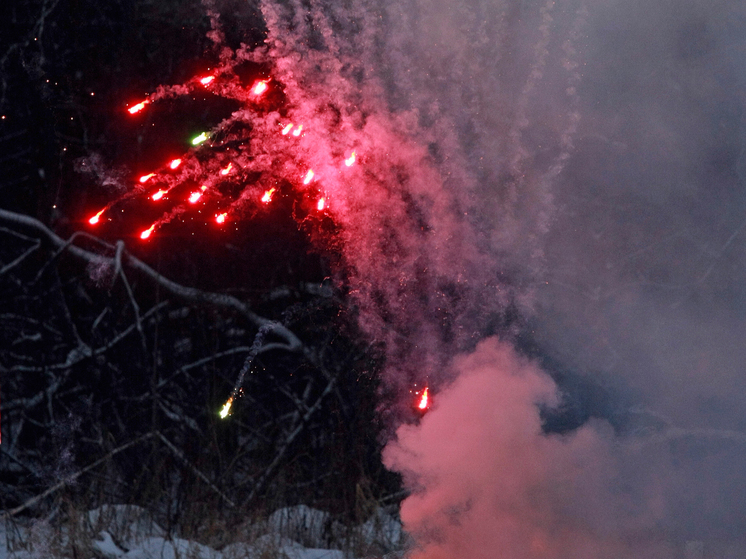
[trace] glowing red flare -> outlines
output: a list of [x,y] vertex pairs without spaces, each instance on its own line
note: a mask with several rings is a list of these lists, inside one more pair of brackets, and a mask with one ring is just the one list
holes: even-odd
[[272,187],[262,195],[261,201],[265,203],[269,203],[271,201],[272,197],[272,196],[276,190],[274,187]]
[[149,102],[148,100],[145,100],[132,106],[127,109],[130,114],[133,115],[143,110],[144,108]]
[[229,163],[227,167],[226,167],[220,171],[220,174],[224,176],[229,174],[231,172],[232,168],[232,163]]
[[253,86],[252,90],[255,95],[260,95],[264,93],[268,88],[267,81],[265,80],[261,80],[263,81],[259,81]]
[[106,209],[103,209],[89,219],[89,224],[94,225],[98,223],[100,219],[100,217]]
[[283,127],[282,132],[283,135],[287,135],[292,129],[294,125],[292,124],[288,124]]
[[314,173],[310,168],[308,172],[307,172],[303,181],[303,184],[306,185],[310,183],[313,179],[314,177]]
[[189,197],[189,202],[192,203],[196,203],[200,198],[202,194],[201,192],[192,192]]
[[154,173],[150,173],[145,175],[144,175],[139,178],[139,182],[141,183],[145,183],[146,182],[156,174]]
[[303,127],[304,126],[300,125],[293,131],[293,135],[297,137],[301,134]]
[[154,223],[151,227],[145,230],[141,233],[140,238],[144,240],[150,237],[153,232],[155,228],[155,224]]
[[428,388],[426,387],[423,391],[419,402],[417,406],[418,409],[424,411],[428,409],[429,405],[429,401]]
[[356,153],[353,151],[349,157],[345,159],[345,165],[349,167],[353,165],[355,163],[356,157]]
[[151,196],[152,200],[156,201],[162,199],[166,192],[165,190],[160,190],[158,191]]
[[202,85],[205,86],[212,82],[215,78],[215,76],[208,76],[204,77],[199,80]]
[[181,159],[174,159],[169,163],[169,167],[173,170],[177,169],[180,165],[181,165],[182,161]]
[[224,213],[217,215],[216,218],[217,223],[221,224],[225,222],[227,215],[227,213]]
[[317,204],[317,210],[319,211],[323,211],[325,207],[325,198],[321,197],[323,198],[320,198]]

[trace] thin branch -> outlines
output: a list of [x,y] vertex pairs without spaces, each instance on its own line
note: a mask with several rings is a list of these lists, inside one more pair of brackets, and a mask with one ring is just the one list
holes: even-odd
[[228,497],[216,486],[211,482],[207,476],[203,473],[187,459],[179,449],[175,446],[159,432],[155,432],[156,436],[171,450],[178,459],[188,467],[227,503],[233,508],[236,507],[235,503]]

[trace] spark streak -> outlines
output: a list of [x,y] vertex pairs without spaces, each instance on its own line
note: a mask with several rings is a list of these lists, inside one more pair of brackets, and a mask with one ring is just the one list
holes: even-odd
[[197,202],[200,198],[202,196],[202,192],[192,192],[189,197],[189,202],[193,204]]
[[165,190],[161,189],[152,195],[152,200],[156,201],[161,199],[168,192]]
[[144,240],[150,237],[154,230],[156,225],[154,223],[151,227],[145,230],[141,233],[140,238]]
[[321,198],[320,198],[317,204],[317,210],[319,211],[323,211],[325,207],[326,202],[324,197],[323,197]]
[[126,110],[130,113],[129,114],[133,115],[143,110],[145,106],[149,103],[149,100],[145,100],[141,102],[136,104],[131,107],[130,107]]
[[261,80],[263,81],[259,81],[253,86],[252,91],[255,95],[260,95],[264,93],[268,88],[267,81],[265,80]]
[[223,213],[216,215],[216,222],[220,224],[224,223],[226,219],[227,215],[227,213]]
[[313,179],[314,177],[314,173],[313,171],[309,169],[305,176],[303,180],[303,184],[306,185],[310,183]]
[[205,86],[211,83],[215,78],[215,76],[208,76],[204,77],[199,80],[201,85]]
[[297,137],[300,136],[301,133],[303,128],[303,125],[300,125],[292,132],[293,136]]
[[223,407],[219,413],[220,417],[223,419],[227,417],[230,411],[232,403],[233,403],[233,396],[231,396],[226,402]]
[[348,167],[352,166],[355,162],[356,158],[356,153],[353,151],[349,157],[345,159],[345,165]]
[[282,135],[287,135],[292,129],[294,125],[292,123],[284,126],[282,130]]
[[276,188],[272,187],[264,193],[261,199],[262,203],[268,203],[272,200],[272,196],[276,190]]
[[203,132],[191,140],[192,145],[198,145],[204,142],[208,139],[208,136],[206,132]]
[[229,163],[228,166],[222,169],[221,168],[220,174],[224,176],[228,175],[231,172],[232,168],[232,163]]
[[170,169],[174,170],[178,168],[181,164],[182,163],[182,159],[173,159],[169,164]]
[[139,177],[139,181],[140,183],[144,183],[148,181],[151,178],[155,176],[155,173],[150,173]]
[[106,209],[107,208],[105,208],[101,210],[96,214],[89,219],[89,224],[93,225],[97,224],[100,220],[100,216],[103,214]]
[[429,405],[429,399],[428,388],[426,387],[423,391],[422,395],[418,404],[417,407],[419,410],[424,411],[428,409]]

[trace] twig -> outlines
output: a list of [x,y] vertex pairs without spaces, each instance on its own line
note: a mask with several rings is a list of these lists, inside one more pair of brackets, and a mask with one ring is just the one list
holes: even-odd
[[141,436],[136,439],[118,447],[84,468],[68,478],[61,481],[42,493],[28,500],[21,505],[9,511],[2,512],[2,519],[8,519],[33,506],[45,498],[63,488],[76,480],[84,474],[93,469],[112,457],[137,444],[156,435],[152,432]]
[[236,507],[235,503],[228,497],[216,486],[211,482],[207,476],[203,473],[186,458],[183,453],[159,432],[155,432],[156,436],[171,450],[178,459],[188,467],[214,491],[233,508]]

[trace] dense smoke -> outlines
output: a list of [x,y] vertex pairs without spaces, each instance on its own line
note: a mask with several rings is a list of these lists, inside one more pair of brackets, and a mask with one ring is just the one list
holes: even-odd
[[[745,11],[740,3],[579,1],[453,2],[412,0],[401,2],[264,3],[269,50],[250,54],[272,61],[276,79],[284,84],[292,117],[318,133],[301,146],[302,157],[324,176],[348,285],[365,329],[387,345],[387,382],[401,394],[416,381],[436,386],[435,407],[418,425],[401,426],[386,455],[389,466],[402,472],[413,494],[403,504],[402,517],[416,544],[417,558],[745,556],[744,405],[745,228],[744,162]],[[583,406],[538,363],[562,363],[564,378],[598,387],[608,396],[605,410],[580,410],[595,420],[561,434],[546,432],[540,411]],[[327,163],[351,148],[361,155],[354,173],[337,179]],[[528,331],[542,360],[532,362],[513,346]]]

